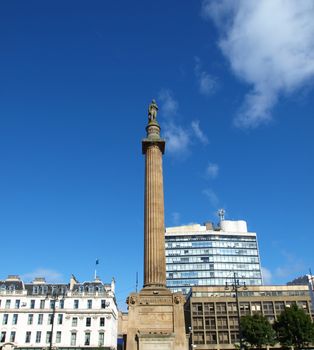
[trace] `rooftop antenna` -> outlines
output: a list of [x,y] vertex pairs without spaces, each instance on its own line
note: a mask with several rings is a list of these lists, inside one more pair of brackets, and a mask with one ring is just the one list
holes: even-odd
[[313,282],[314,278],[312,274],[311,268],[309,268],[309,272],[310,276],[309,274],[309,281],[311,282],[312,288],[314,286]]
[[218,214],[220,222],[224,220],[225,218],[225,210],[222,208],[218,210]]

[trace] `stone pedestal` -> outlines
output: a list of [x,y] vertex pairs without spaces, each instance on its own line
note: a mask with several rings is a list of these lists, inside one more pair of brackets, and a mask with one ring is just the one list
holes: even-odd
[[131,293],[127,301],[129,308],[128,322],[127,343],[127,350],[187,350],[187,343],[185,331],[184,316],[183,308],[185,299],[181,293],[173,293],[169,290],[165,288],[152,288],[146,287],[138,293]]

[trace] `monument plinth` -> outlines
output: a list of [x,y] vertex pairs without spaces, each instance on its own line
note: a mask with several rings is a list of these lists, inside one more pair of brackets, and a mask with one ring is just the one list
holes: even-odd
[[147,136],[142,142],[142,151],[145,156],[145,192],[144,215],[144,288],[138,293],[131,293],[127,300],[129,312],[128,317],[127,350],[187,350],[188,346],[186,338],[183,307],[186,300],[181,293],[172,293],[166,286],[165,247],[164,203],[162,157],[165,149],[165,142],[160,136],[160,127],[156,119],[158,108],[154,99],[148,109],[148,124],[146,128]]

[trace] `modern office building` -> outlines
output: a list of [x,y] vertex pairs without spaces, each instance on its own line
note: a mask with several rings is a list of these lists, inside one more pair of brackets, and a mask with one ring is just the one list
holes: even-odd
[[[235,290],[230,286],[198,287],[193,287],[188,296],[185,308],[186,331],[190,331],[190,347],[197,350],[203,350],[216,349],[218,350],[239,348],[239,320],[237,311],[239,306],[240,316],[257,313],[262,314],[267,317],[272,324],[284,309],[295,303],[313,318],[311,314],[311,300],[308,285],[279,286],[249,286],[245,289],[243,285],[237,290],[238,298],[235,298]],[[277,343],[276,347],[280,347]]]
[[246,221],[237,221],[221,220],[219,227],[214,227],[212,223],[208,223],[203,225],[196,224],[192,225],[166,228],[165,238],[166,254],[167,287],[174,291],[181,291],[186,295],[189,291],[191,286],[206,286],[223,285],[227,282],[232,282],[234,271],[241,283],[244,282],[248,285],[262,285],[262,278],[259,253],[256,233],[252,232],[248,232]]
[[117,330],[118,314],[115,296],[115,284],[114,280],[109,284],[104,284],[98,277],[94,281],[79,283],[73,275],[69,284],[47,284],[43,278],[37,278],[31,283],[25,283],[17,276],[9,276],[8,278],[0,282],[0,348],[8,350],[15,348],[20,349],[35,349],[52,348],[65,349],[88,348],[117,349]]

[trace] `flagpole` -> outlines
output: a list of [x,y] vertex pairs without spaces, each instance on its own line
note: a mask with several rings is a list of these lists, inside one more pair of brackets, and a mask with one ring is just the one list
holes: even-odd
[[99,259],[97,257],[95,264],[95,272],[94,277],[95,281],[97,277],[97,272],[96,268],[99,263]]

